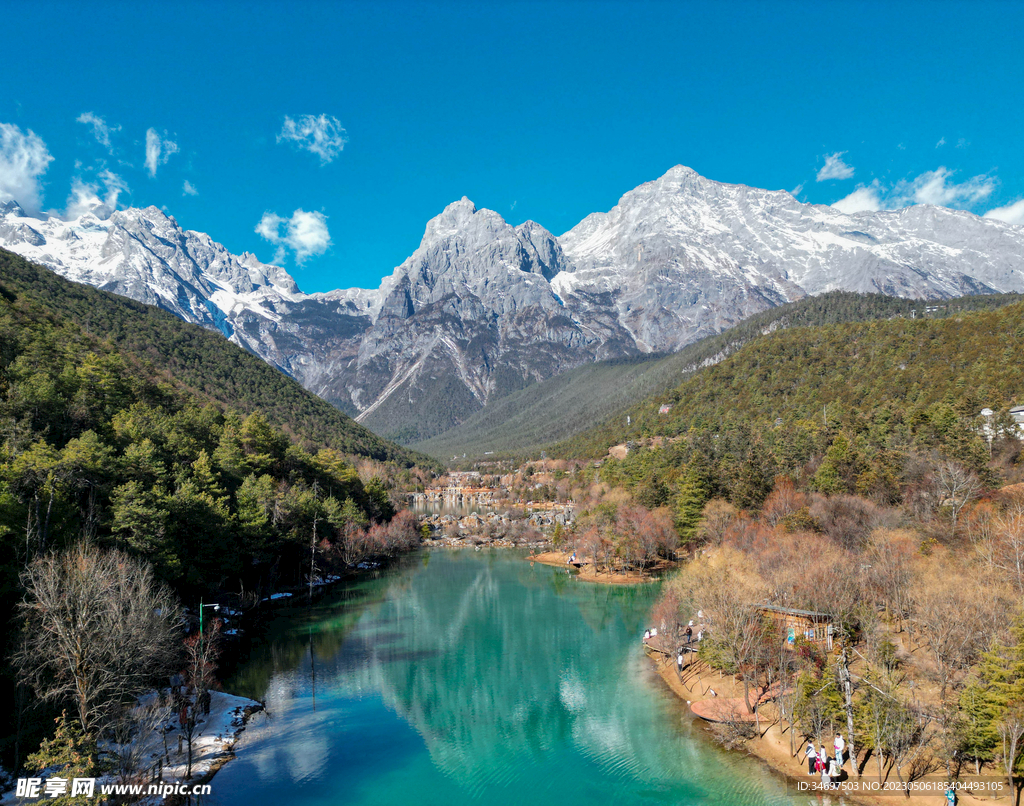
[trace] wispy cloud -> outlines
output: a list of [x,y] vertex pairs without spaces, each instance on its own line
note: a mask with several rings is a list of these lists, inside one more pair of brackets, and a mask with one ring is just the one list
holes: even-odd
[[146,133],[145,165],[151,176],[155,177],[159,165],[166,164],[171,156],[179,151],[178,145],[170,139],[165,131],[162,138],[154,128],[149,128]]
[[803,191],[804,187],[804,183],[800,183],[794,188],[789,193],[794,197],[798,197]]
[[195,196],[199,195],[199,192],[193,184],[189,181],[185,180],[183,184],[183,195],[188,196]]
[[985,213],[984,217],[1001,221],[1010,224],[1020,226],[1024,226],[1024,198],[1015,202],[1005,206],[992,209]]
[[968,208],[987,198],[998,184],[993,177],[982,175],[973,177],[961,183],[951,181],[954,172],[940,166],[936,171],[925,172],[912,180],[900,180],[893,189],[889,203],[890,209],[895,209],[916,203],[959,208]]
[[[70,220],[92,211],[100,218],[105,218],[116,209],[121,194],[130,192],[127,184],[122,177],[108,170],[103,170],[98,175],[98,182],[90,183],[79,177],[74,177],[63,218]],[[100,194],[102,184],[103,195]]]
[[279,264],[285,261],[287,250],[294,252],[296,262],[300,264],[312,256],[322,254],[330,247],[331,243],[325,215],[317,211],[308,212],[298,208],[289,219],[272,212],[265,212],[255,228],[256,233],[277,247],[273,262]]
[[942,166],[935,170],[923,173],[912,179],[901,180],[891,187],[885,187],[876,179],[869,185],[862,185],[850,194],[831,205],[843,213],[899,209],[915,204],[923,204],[964,209],[975,207],[991,195],[999,183],[993,176],[979,175],[958,183],[953,180],[954,172]]
[[854,168],[848,165],[843,161],[842,156],[847,152],[837,152],[830,155],[825,155],[825,165],[818,171],[815,181],[820,182],[832,180],[843,180],[853,177],[854,173]]
[[947,141],[946,141],[945,137],[941,137],[937,142],[935,148],[940,148],[945,145]]
[[42,193],[40,178],[46,171],[53,158],[49,153],[44,141],[31,130],[24,132],[16,125],[0,123],[0,201],[16,200],[23,208],[31,212],[36,212],[41,209]]
[[283,141],[290,142],[298,148],[309,151],[319,157],[322,165],[332,162],[342,151],[347,141],[346,132],[337,118],[322,114],[318,116],[304,115],[294,119],[285,115],[282,129],[277,138],[278,143]]
[[110,126],[102,117],[98,116],[91,112],[84,112],[76,120],[80,123],[90,126],[94,137],[98,143],[108,150],[112,156],[114,152],[111,141],[111,135],[121,131],[121,126]]

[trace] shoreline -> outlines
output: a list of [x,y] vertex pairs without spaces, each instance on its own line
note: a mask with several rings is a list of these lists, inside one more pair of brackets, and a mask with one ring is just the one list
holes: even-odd
[[[210,784],[217,772],[236,756],[235,747],[252,716],[265,710],[263,703],[245,697],[211,690],[211,711],[193,739],[192,777],[186,780],[187,758],[187,742],[179,755],[175,746],[181,731],[177,727],[167,733],[166,740],[162,734],[147,743],[147,754],[160,768],[159,779],[146,783],[158,785],[179,785],[192,787]],[[181,804],[188,802],[191,796],[182,794],[144,796],[144,800],[156,798],[154,802]],[[160,757],[167,758],[170,763],[163,765]],[[164,756],[164,746],[170,751]]]
[[[220,741],[220,748],[214,748],[212,753],[203,760],[210,765],[202,774],[194,775],[190,782],[193,785],[210,783],[220,769],[236,757],[235,747],[253,715],[265,711],[264,705],[257,701],[223,692],[211,692],[211,697],[218,695],[243,704],[236,705],[230,712],[232,718],[228,726],[229,735],[225,730],[216,741]],[[194,758],[193,768],[197,759]]]
[[[651,567],[651,571],[643,575],[635,572],[629,573],[611,572],[604,574],[588,570],[580,569],[573,573],[582,581],[598,584],[613,585],[639,585],[648,584],[660,581],[660,574],[674,565],[668,561],[661,560]],[[567,561],[570,555],[562,551],[552,550],[530,555],[524,559],[551,566],[565,568],[569,565]]]
[[[771,774],[781,777],[791,788],[803,784],[813,786],[819,779],[806,773],[806,762],[801,752],[806,743],[802,740],[797,743],[797,756],[790,755],[788,732],[784,732],[777,721],[759,737],[729,745],[722,741],[708,722],[693,712],[689,704],[706,697],[699,687],[702,680],[698,669],[695,677],[680,679],[675,663],[669,658],[655,656],[645,652],[654,670],[665,686],[678,700],[678,704],[685,715],[699,725],[701,736],[730,752],[740,752],[761,762]],[[945,801],[944,794],[938,790],[905,796],[902,791],[891,790],[880,794],[839,789],[825,793],[811,788],[805,791],[798,791],[793,797],[816,797],[826,804],[832,799],[860,806],[894,806],[899,803],[911,806],[932,806]],[[972,794],[960,789],[957,803],[962,806],[973,802],[999,804],[1012,804],[1012,796],[993,797],[987,793]],[[715,676],[716,686],[728,695],[736,681],[704,665],[705,679]],[[851,774],[848,762],[844,767],[848,777],[842,783],[856,788],[860,781]],[[874,780],[869,770],[865,768],[863,778]],[[923,781],[932,781],[937,784],[945,778],[937,780],[927,777]],[[897,781],[895,774],[890,774],[889,781]],[[766,722],[774,721],[766,716]]]

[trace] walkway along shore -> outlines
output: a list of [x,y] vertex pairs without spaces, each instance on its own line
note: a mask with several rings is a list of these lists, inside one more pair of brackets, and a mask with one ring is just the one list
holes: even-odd
[[[821,782],[818,776],[809,776],[802,749],[807,745],[803,736],[796,736],[797,756],[791,755],[788,725],[780,722],[773,706],[761,706],[758,710],[764,713],[760,737],[736,743],[725,741],[712,722],[698,716],[697,711],[704,711],[712,717],[717,713],[714,707],[697,705],[718,699],[734,702],[743,698],[742,685],[731,676],[720,673],[694,655],[679,674],[674,655],[659,651],[646,651],[654,668],[665,684],[681,701],[684,712],[681,719],[698,721],[704,728],[707,738],[738,752],[743,752],[760,760],[775,774],[780,775],[797,787],[812,787]],[[878,794],[866,792],[852,772],[851,762],[844,764],[846,790],[821,793],[817,788],[794,792],[801,798],[815,798],[821,804],[862,804],[866,806],[938,806],[947,802],[942,787],[944,778],[930,776],[925,779],[929,788],[926,792],[913,792],[908,799],[902,792],[892,790]],[[960,790],[957,803],[963,806],[973,803],[1010,806],[1014,799],[1007,795],[993,799],[989,794],[973,794]],[[831,750],[833,736],[829,735],[816,738],[816,744],[823,740]],[[863,771],[865,780],[875,781],[869,768]],[[891,778],[893,785],[899,784],[894,774]],[[869,759],[868,768],[874,763]],[[800,800],[804,803],[815,800]]]

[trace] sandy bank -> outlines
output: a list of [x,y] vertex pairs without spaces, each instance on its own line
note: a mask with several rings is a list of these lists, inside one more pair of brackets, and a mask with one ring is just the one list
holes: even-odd
[[[660,560],[657,564],[653,565],[649,571],[642,575],[637,572],[597,572],[590,566],[584,566],[576,575],[583,581],[601,584],[622,585],[629,585],[644,584],[657,581],[657,575],[673,565],[670,561]],[[570,555],[557,551],[549,551],[532,555],[526,558],[531,562],[538,562],[556,567],[569,568],[567,561]]]

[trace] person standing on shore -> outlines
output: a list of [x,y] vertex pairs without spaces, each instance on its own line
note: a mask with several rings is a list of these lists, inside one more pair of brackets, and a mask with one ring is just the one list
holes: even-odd
[[677,654],[677,666],[679,675],[681,676],[683,665],[684,659],[684,655],[682,647],[680,647]]
[[838,765],[842,767],[844,760],[844,755],[846,743],[841,733],[837,733],[834,740],[835,758]]
[[805,753],[808,763],[808,775],[815,775],[816,770],[817,753],[813,741],[809,741]]

